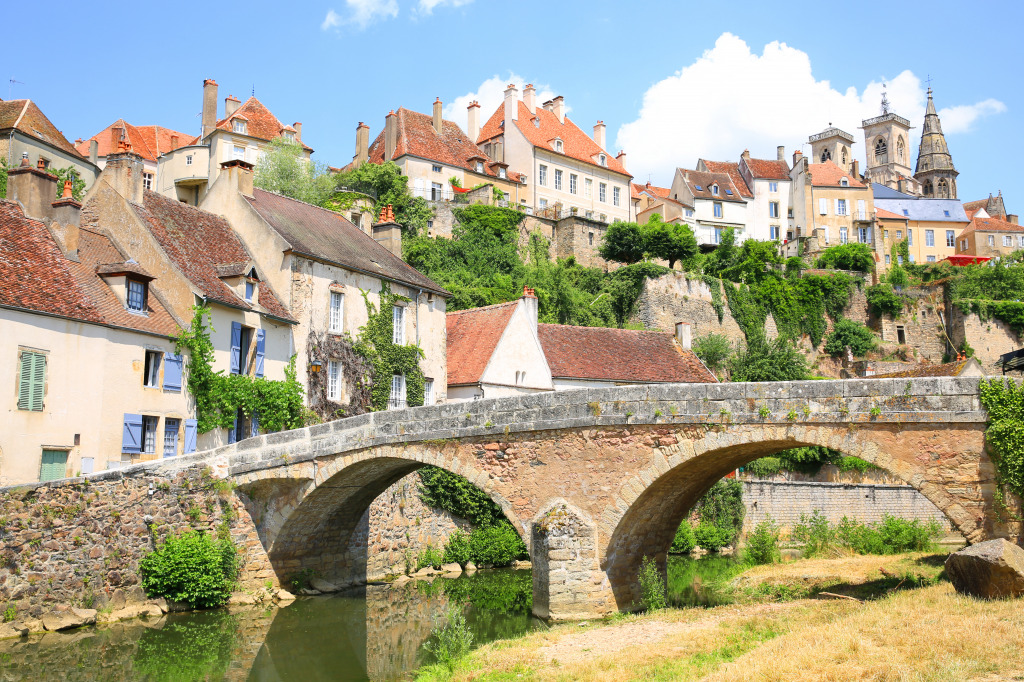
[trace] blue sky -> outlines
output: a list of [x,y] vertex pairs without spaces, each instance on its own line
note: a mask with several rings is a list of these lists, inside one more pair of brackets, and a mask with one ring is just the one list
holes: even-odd
[[198,133],[202,80],[211,77],[219,83],[221,114],[225,95],[245,98],[253,91],[284,123],[303,122],[303,140],[316,150],[315,158],[340,166],[352,158],[356,123],[366,121],[376,137],[388,110],[402,106],[427,113],[438,96],[452,119],[465,121],[465,102],[477,97],[489,117],[506,82],[534,82],[541,91],[564,95],[570,116],[587,132],[598,118],[608,124],[608,147],[627,151],[627,166],[639,182],[669,183],[674,166],[693,167],[698,157],[735,161],[745,147],[755,156],[774,158],[776,145],[786,145],[788,155],[810,135],[834,122],[856,136],[855,154],[864,161],[859,119],[876,114],[882,85],[886,82],[894,110],[912,121],[915,154],[929,75],[959,176],[960,199],[971,201],[1001,189],[1010,212],[1020,212],[1015,153],[1022,141],[1021,46],[1014,35],[1024,19],[1024,9],[1011,2],[945,2],[884,4],[758,3],[751,7],[702,2],[565,2],[466,0],[320,0],[300,3],[108,3],[87,10],[82,3],[50,3],[44,15],[22,2],[6,11],[10,35],[0,76],[22,82],[10,87],[12,97],[32,97],[69,139],[91,136],[118,118]]

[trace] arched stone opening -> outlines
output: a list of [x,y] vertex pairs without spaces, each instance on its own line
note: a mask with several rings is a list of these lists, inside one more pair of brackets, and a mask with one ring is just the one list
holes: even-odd
[[[798,429],[796,434],[786,427],[742,428],[730,434],[709,434],[704,443],[695,443],[695,454],[654,479],[624,511],[605,513],[618,519],[604,549],[601,565],[618,610],[635,609],[640,597],[637,574],[643,556],[654,558],[661,570],[665,572],[668,552],[678,526],[705,492],[726,474],[756,459],[794,448],[810,446],[823,446],[871,462],[915,488],[944,514],[955,529],[971,542],[994,535],[992,507],[992,466],[986,455],[965,458],[953,465],[967,469],[965,478],[989,482],[973,502],[965,490],[952,488],[929,475],[929,461],[923,458],[928,451],[914,444],[928,442],[934,436],[930,427],[905,427],[888,435],[894,438],[905,437],[909,440],[903,453],[890,453],[883,449],[890,439],[876,440],[877,433],[862,437],[854,431],[835,427]],[[979,433],[959,445],[969,453],[973,447],[983,452],[983,437]],[[948,469],[950,464],[937,464]]]

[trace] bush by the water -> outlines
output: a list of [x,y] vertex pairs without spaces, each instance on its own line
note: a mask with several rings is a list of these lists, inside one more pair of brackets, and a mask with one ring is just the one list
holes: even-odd
[[446,615],[446,624],[434,632],[432,640],[423,645],[426,650],[433,655],[437,662],[450,672],[454,671],[455,667],[459,660],[469,653],[473,640],[473,634],[466,622],[465,616],[461,606],[453,603],[449,605]]
[[478,565],[507,566],[514,561],[528,556],[525,545],[510,523],[505,521],[496,524],[475,529],[468,535],[460,531],[453,532],[445,546],[443,557],[443,563],[457,563],[464,565],[471,561]]
[[665,578],[659,570],[656,561],[644,555],[641,563],[639,578],[642,605],[646,611],[653,611],[665,608],[667,604],[667,595]]
[[697,546],[706,551],[717,552],[722,548],[735,543],[742,528],[745,509],[742,499],[742,484],[736,479],[724,479],[715,483],[696,504],[693,511],[699,521],[696,529],[692,526],[689,519],[684,519],[678,528],[669,551],[675,553],[687,553]]
[[724,528],[712,523],[702,521],[694,530],[694,536],[697,546],[709,552],[716,552],[729,545],[732,541],[734,534],[732,528]]
[[416,570],[428,567],[439,568],[442,563],[446,563],[445,557],[446,555],[444,551],[435,548],[429,544],[422,550],[417,557],[416,566]]
[[866,524],[844,517],[837,525],[830,522],[816,509],[812,516],[801,515],[801,521],[792,528],[792,539],[804,543],[804,556],[809,557],[827,554],[845,550],[860,554],[889,555],[912,551],[926,551],[933,547],[935,540],[943,534],[943,525],[933,519],[925,523],[916,519],[911,521],[886,514],[881,522]]
[[755,564],[771,564],[778,563],[781,559],[781,554],[779,546],[780,528],[772,519],[768,518],[757,525],[747,538],[745,549],[745,557],[748,562]]
[[687,553],[693,550],[696,545],[697,545],[693,528],[687,518],[678,527],[670,549],[671,553]]
[[169,537],[153,551],[146,555],[139,564],[143,587],[149,597],[163,597],[167,599],[188,604],[193,608],[211,608],[223,605],[229,598],[237,576],[237,550],[230,538],[215,539],[201,531],[188,530]]

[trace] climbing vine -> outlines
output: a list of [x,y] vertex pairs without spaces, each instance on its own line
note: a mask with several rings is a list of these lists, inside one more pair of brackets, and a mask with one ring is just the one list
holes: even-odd
[[204,433],[216,428],[232,428],[239,408],[248,417],[257,414],[261,430],[274,431],[303,427],[302,388],[296,378],[294,355],[285,368],[285,380],[279,381],[239,374],[226,375],[213,369],[214,349],[210,336],[213,329],[206,319],[210,312],[206,306],[194,306],[192,320],[187,330],[180,330],[176,340],[176,352],[189,351],[187,387],[195,401],[198,432]]
[[63,195],[64,182],[69,179],[72,180],[72,198],[76,201],[81,201],[84,196],[86,183],[75,170],[72,166],[59,169],[51,167],[45,169],[47,173],[54,176],[58,179],[57,186],[56,199],[60,199]]
[[379,308],[368,299],[369,291],[362,291],[369,319],[360,330],[354,345],[354,351],[367,361],[372,368],[372,375],[375,379],[370,390],[372,408],[377,411],[387,409],[391,388],[390,376],[404,374],[406,386],[406,405],[411,406],[423,406],[425,378],[418,362],[424,356],[424,351],[417,345],[394,344],[393,339],[394,327],[392,309],[396,303],[410,301],[407,297],[392,293],[387,282],[382,282],[379,298]]
[[[349,334],[340,335],[311,329],[307,339],[307,355],[310,363],[319,362],[322,371],[307,373],[307,392],[310,412],[307,416],[307,421],[323,422],[365,413],[371,410],[371,389],[375,379],[373,368],[364,356],[358,353]],[[334,401],[329,398],[329,364],[331,360],[337,361],[341,370],[340,382],[345,388],[347,402]]]
[[997,495],[997,503],[1005,510],[1002,491],[1005,486],[1018,496],[1024,497],[1024,385],[1010,380],[998,379],[982,380],[980,384],[980,398],[982,404],[988,412],[989,421],[985,435],[986,443],[991,452],[996,469]]

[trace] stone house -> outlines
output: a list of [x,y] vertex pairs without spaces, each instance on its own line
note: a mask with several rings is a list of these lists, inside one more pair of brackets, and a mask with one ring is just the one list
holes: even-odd
[[912,263],[932,263],[947,258],[956,252],[956,238],[968,225],[968,218],[958,199],[920,197],[904,193],[873,182],[871,186],[880,237],[877,243],[878,259],[878,270],[885,271],[890,267],[892,246],[905,238],[908,242],[909,258]]
[[864,243],[873,246],[876,241],[875,231],[873,195],[869,186],[860,180],[854,172],[847,172],[830,159],[822,163],[812,163],[797,150],[791,172],[792,183],[793,238],[811,238],[812,244],[808,251],[823,250],[831,245],[849,243]]
[[70,183],[65,183],[64,198],[53,202],[58,180],[26,162],[25,166],[10,170],[7,200],[0,199],[0,324],[0,382],[14,388],[0,404],[0,484],[9,485],[89,473],[135,461],[185,454],[197,449],[196,421],[183,381],[183,358],[175,350],[173,338],[182,320],[170,307],[162,281],[132,259],[123,245],[97,226],[81,226],[81,205],[70,197]]
[[231,94],[224,101],[224,117],[218,119],[218,85],[213,79],[205,79],[203,86],[202,119],[202,133],[181,146],[161,154],[158,158],[158,184],[154,190],[165,196],[196,206],[200,204],[210,186],[215,182],[224,162],[236,159],[255,165],[271,141],[280,138],[300,144],[303,159],[309,160],[313,150],[302,141],[302,123],[285,125],[261,102],[253,96],[243,103]]
[[1012,222],[1017,222],[1016,215],[1007,212],[1000,190],[995,197],[990,193],[988,198],[964,203],[963,207],[969,219],[973,218],[980,211],[984,211],[984,216],[1002,219]]
[[[144,164],[136,153],[108,155],[105,168],[85,198],[82,213],[82,226],[106,234],[124,246],[136,264],[159,282],[165,306],[184,328],[192,321],[194,305],[205,305],[210,309],[211,341],[214,347],[213,370],[233,374],[243,374],[275,380],[285,380],[285,369],[294,352],[293,327],[296,322],[275,290],[273,281],[223,218],[143,188],[142,179]],[[258,419],[250,419],[240,412],[233,428],[214,430],[198,436],[198,449],[207,449],[258,433]]]
[[[728,172],[722,172],[677,168],[670,188],[671,198],[685,206],[693,206],[693,221],[689,223],[695,234],[698,244],[706,248],[711,248],[720,243],[722,231],[730,227],[734,229],[736,243],[740,244],[751,236],[747,230],[747,204],[752,195],[737,173],[736,179]],[[708,164],[701,159],[699,166],[707,168]]]
[[718,381],[690,349],[690,326],[678,322],[676,335],[655,331],[641,331],[538,323],[538,301],[533,290],[527,288],[517,301],[450,313],[447,317],[449,371],[448,394],[450,402],[528,394],[547,391],[610,387],[630,384],[712,382]]
[[789,166],[784,157],[784,147],[779,147],[777,160],[752,158],[748,150],[744,150],[738,162],[719,162],[700,159],[697,166],[698,171],[728,174],[741,197],[747,201],[744,238],[765,241],[781,241],[787,238],[785,229],[790,213],[791,183]]
[[694,217],[694,207],[683,203],[670,197],[672,189],[654,186],[649,182],[644,185],[631,182],[631,198],[634,208],[635,221],[640,224],[645,224],[649,221],[651,216],[657,214],[663,222],[690,224]]
[[1024,228],[1016,222],[1016,216],[1011,216],[1015,222],[984,216],[985,211],[978,211],[957,239],[956,248],[956,255],[964,255],[991,258],[996,258],[1024,248]]
[[[238,161],[227,162],[204,199],[202,208],[227,218],[268,283],[280,296],[296,325],[291,330],[290,348],[297,356],[297,379],[308,388],[310,363],[317,360],[328,377],[327,398],[331,403],[348,403],[351,387],[346,385],[341,357],[310,356],[310,343],[317,347],[319,338],[342,340],[347,334],[354,338],[368,319],[367,303],[379,307],[384,286],[404,298],[394,303],[395,340],[420,346],[425,353],[420,363],[428,384],[425,398],[429,404],[444,401],[446,390],[445,305],[450,293],[401,260],[401,234],[399,226],[393,222],[374,225],[374,237],[368,236],[341,214],[253,187],[252,165]],[[396,386],[395,404],[404,403],[404,378],[392,386]]]
[[44,168],[59,168],[72,167],[79,178],[85,181],[87,187],[92,186],[99,172],[97,165],[78,151],[45,115],[31,99],[0,101],[0,158],[5,160],[9,168],[17,167],[23,157],[27,153],[30,165],[36,167],[41,161]]
[[138,126],[131,125],[123,119],[119,119],[87,140],[78,139],[74,142],[76,150],[83,156],[87,156],[91,162],[101,169],[105,166],[107,156],[123,152],[126,144],[128,149],[139,155],[143,161],[143,189],[155,190],[158,185],[158,160],[161,155],[173,151],[190,142],[194,136],[163,127],[154,125]]
[[[605,223],[633,220],[630,194],[631,176],[625,167],[625,153],[613,157],[606,148],[606,125],[599,120],[593,129],[593,137],[589,136],[565,115],[564,99],[560,96],[538,106],[535,88],[529,84],[525,86],[521,100],[517,86],[511,83],[505,91],[503,102],[480,129],[476,142],[490,159],[525,174],[526,204],[530,212],[557,220],[565,216],[578,215]],[[471,108],[470,136],[474,133],[473,112]]]

